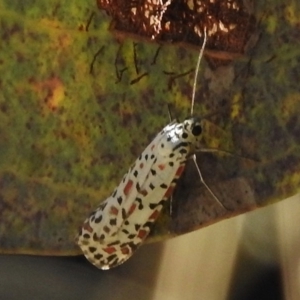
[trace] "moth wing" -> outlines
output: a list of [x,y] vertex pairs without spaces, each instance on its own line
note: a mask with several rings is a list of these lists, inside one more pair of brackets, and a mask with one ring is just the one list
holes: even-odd
[[[140,204],[144,197],[145,187],[148,183],[150,178],[152,177],[152,173],[155,168],[159,154],[158,146],[166,137],[169,124],[166,127],[162,129],[145,149],[128,171],[124,176],[121,182],[114,193],[114,197],[109,197],[106,201],[107,203],[104,208],[103,221],[103,225],[111,222],[111,213],[112,207],[118,207],[118,212],[116,222],[110,233],[114,236],[123,225],[123,224],[133,212]],[[101,230],[99,226],[98,230]],[[156,171],[158,174],[159,170]]]
[[151,173],[151,169],[156,162],[156,156],[157,146],[161,140],[166,138],[166,132],[172,123],[164,128],[153,140],[147,147],[124,176],[123,179],[112,195],[103,202],[100,205],[85,221],[77,238],[77,242],[81,247],[89,244],[90,247],[94,247],[113,243],[116,239],[116,235],[135,208],[137,204],[136,198],[143,197],[141,188]]

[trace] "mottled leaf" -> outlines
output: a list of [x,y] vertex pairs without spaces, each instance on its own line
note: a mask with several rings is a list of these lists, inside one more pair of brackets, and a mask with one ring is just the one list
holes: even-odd
[[[130,165],[154,136],[168,121],[167,103],[171,106],[172,114],[181,120],[189,114],[194,71],[198,52],[181,46],[161,45],[129,39],[118,40],[108,29],[110,19],[91,2],[69,1],[65,3],[58,1],[2,1],[0,3],[1,40],[0,63],[0,213],[1,220],[0,243],[2,253],[24,253],[66,255],[81,253],[74,241],[77,229],[89,213],[113,191]],[[300,56],[299,27],[299,4],[295,1],[266,1],[255,5],[254,14],[258,23],[252,49],[228,65],[212,70],[206,62],[202,61],[195,105],[195,115],[205,116],[213,112],[220,112],[205,121],[203,145],[237,153],[233,156],[217,153],[199,153],[198,162],[206,181],[228,209],[222,210],[201,184],[193,164],[188,165],[172,202],[172,217],[165,211],[155,228],[153,240],[187,232],[225,218],[278,201],[299,192],[300,180],[300,153],[299,149],[300,121],[299,60]]]

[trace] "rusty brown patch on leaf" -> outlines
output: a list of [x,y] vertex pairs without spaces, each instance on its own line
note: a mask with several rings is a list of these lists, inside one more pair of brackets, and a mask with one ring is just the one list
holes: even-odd
[[[203,42],[204,30],[206,30],[208,37],[207,49],[211,50],[212,56],[216,59],[228,60],[228,53],[234,53],[233,58],[238,54],[242,54],[247,43],[253,31],[255,22],[252,12],[252,1],[234,0],[145,0],[134,0],[127,1],[119,0],[97,0],[98,7],[106,11],[113,19],[111,28],[127,35],[132,34],[144,38],[149,38],[156,41],[184,43],[186,44],[200,46]],[[219,52],[219,55],[214,52]]]

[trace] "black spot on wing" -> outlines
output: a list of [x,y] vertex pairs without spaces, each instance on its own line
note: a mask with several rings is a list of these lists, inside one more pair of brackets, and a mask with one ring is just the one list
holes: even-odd
[[107,257],[108,264],[109,262],[112,266],[114,264],[110,263],[115,259],[117,259],[118,262],[117,254],[116,256],[116,254],[112,254]]
[[96,248],[94,247],[90,247],[88,248],[91,253],[94,253],[96,250]]
[[143,228],[147,227],[151,229],[153,225],[153,221],[150,221],[146,222],[143,226]]
[[161,204],[158,203],[150,203],[149,206],[150,209],[153,210],[159,205]]
[[95,232],[93,235],[93,240],[96,241],[102,240],[105,239],[105,234],[102,233],[99,238]]
[[180,148],[184,148],[188,147],[188,143],[186,142],[182,142],[178,144],[173,148],[173,152],[174,151]]
[[95,254],[94,257],[96,260],[100,260],[103,256],[102,254]]
[[141,210],[144,208],[142,201],[142,199],[140,198],[136,198],[136,202],[138,202],[138,209]]
[[107,204],[107,202],[103,202],[100,206],[102,210],[104,210]]
[[115,241],[106,245],[109,247],[114,246],[120,244],[120,241]]
[[183,149],[180,149],[179,153],[182,154],[187,154],[188,152],[186,148],[181,148]]
[[177,183],[179,179],[178,177],[174,177],[171,183],[174,187]]
[[100,217],[95,218],[95,223],[100,223],[102,220],[102,215],[98,216]]
[[117,222],[116,218],[112,219],[111,218],[109,222],[111,226],[115,226]]
[[121,196],[117,198],[117,201],[120,206],[122,203],[122,197]]
[[137,181],[136,186],[136,190],[139,191],[140,191],[140,185]]
[[122,229],[122,232],[126,234],[129,234],[129,231],[125,229]]
[[134,244],[136,243],[130,242],[128,244],[127,242],[127,246],[132,250],[133,253],[138,247],[138,245]]

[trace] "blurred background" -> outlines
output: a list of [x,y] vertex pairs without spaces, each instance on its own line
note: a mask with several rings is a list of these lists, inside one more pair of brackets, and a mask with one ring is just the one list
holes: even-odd
[[224,221],[200,230],[163,242],[145,245],[127,262],[119,267],[108,271],[102,271],[89,264],[83,257],[49,257],[0,255],[0,299],[105,299],[162,299],[166,300],[187,299],[223,300],[273,299],[300,299],[300,230],[299,226],[300,206],[300,194],[280,203]]

